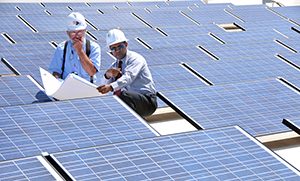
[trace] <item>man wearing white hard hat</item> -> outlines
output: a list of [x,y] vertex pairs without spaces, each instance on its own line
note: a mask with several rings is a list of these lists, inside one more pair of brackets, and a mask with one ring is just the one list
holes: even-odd
[[73,73],[93,83],[97,81],[96,73],[100,70],[101,57],[101,53],[100,46],[95,42],[86,39],[86,31],[87,25],[85,19],[83,15],[77,12],[73,12],[67,16],[67,33],[69,40],[63,42],[58,45],[54,54],[51,62],[49,67],[49,71],[57,78],[65,79],[69,75],[67,74]]
[[111,52],[113,56],[117,59],[107,70],[104,75],[106,81],[105,81],[104,85],[101,85],[97,88],[99,92],[103,94],[107,93],[111,91],[127,104],[135,111],[142,116],[148,116],[154,113],[157,108],[156,90],[155,89],[154,84],[151,73],[149,69],[146,61],[143,56],[135,52],[128,50],[128,41],[124,34],[121,30],[117,29],[111,29],[107,34],[106,39],[107,45]]

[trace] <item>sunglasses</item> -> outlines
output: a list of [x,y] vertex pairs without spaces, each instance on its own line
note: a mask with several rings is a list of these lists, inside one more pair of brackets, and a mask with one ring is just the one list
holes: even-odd
[[110,48],[111,52],[114,52],[119,51],[127,46],[123,43],[121,44],[116,47],[112,47]]

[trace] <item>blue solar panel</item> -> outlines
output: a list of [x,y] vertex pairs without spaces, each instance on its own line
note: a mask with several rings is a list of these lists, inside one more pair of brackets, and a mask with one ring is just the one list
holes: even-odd
[[139,50],[138,52],[145,57],[145,58],[150,66],[154,65],[158,65],[173,64],[184,62],[203,61],[211,60],[209,59],[207,55],[195,47],[179,47],[181,48],[175,47],[170,47],[166,48],[157,49],[149,50]]
[[22,14],[21,16],[32,26],[39,32],[43,32],[60,31],[66,31],[66,16],[60,15],[62,16],[57,15],[57,16],[41,15],[39,16],[27,14]]
[[96,16],[94,15],[88,14],[84,15],[90,22],[100,30],[109,30],[113,28],[127,29],[140,28],[144,28],[148,27],[141,22],[135,17],[130,13],[118,13],[118,16],[115,15],[117,14],[100,14]]
[[[251,44],[259,42],[269,42],[275,39],[286,38],[285,35],[281,34],[283,33],[272,29],[262,29],[258,31],[258,30],[251,29],[251,30],[242,31],[228,34],[218,32],[216,33],[212,31],[213,35],[218,36],[216,37],[220,39],[223,41],[227,44],[231,44],[235,43],[238,44],[242,42],[243,43],[251,43]],[[291,30],[290,33],[292,33]]]
[[242,41],[231,44],[225,44],[203,45],[205,46],[199,45],[201,46],[212,54],[220,60],[224,60],[228,59],[237,60],[246,59],[250,58],[255,59],[263,57],[271,57],[276,55],[277,54],[283,54],[292,55],[296,53],[294,52],[293,52],[289,49],[283,46],[279,43],[274,40],[268,40],[270,41],[265,41],[261,42],[259,41],[250,43],[246,41],[244,42]]
[[9,36],[17,43],[35,43],[39,42],[41,43],[45,43],[53,41],[57,43],[59,43],[63,41],[68,39],[68,36],[66,32],[64,31],[62,32],[54,32],[36,33],[8,33]]
[[13,15],[9,15],[7,16],[2,16],[1,21],[0,32],[4,32],[11,33],[16,32],[21,33],[32,32],[32,30],[21,21],[17,16]]
[[217,7],[209,5],[205,6],[200,6],[199,9],[194,8],[193,11],[185,10],[182,12],[185,14],[189,17],[196,21],[200,24],[209,24],[213,23],[218,24],[233,22],[238,22],[239,20],[233,16],[223,10],[226,7]]
[[200,79],[184,68],[182,65],[178,64],[170,64],[172,65],[151,66],[149,67],[153,77],[157,91],[163,91],[181,89],[188,87],[203,87],[207,86],[207,85],[203,83]]
[[159,49],[163,48],[176,47],[178,48],[183,47],[195,47],[198,45],[209,45],[219,44],[221,43],[207,34],[205,35],[192,35],[180,36],[176,36],[158,37],[159,38],[151,37],[146,37],[142,38],[144,42],[145,42],[149,45],[154,49]]
[[236,6],[232,9],[226,8],[226,10],[246,22],[264,21],[268,21],[270,20],[274,21],[275,20],[279,20],[283,18],[274,13],[265,6],[256,6],[258,5],[252,6],[251,5],[249,6],[241,7],[241,8],[238,6]]
[[180,90],[162,92],[171,102],[175,106],[182,110],[187,115],[205,129],[218,127],[222,127],[230,125],[238,125],[254,136],[256,136],[287,131],[287,128],[281,124],[281,119],[288,117],[300,116],[299,110],[300,106],[299,102],[300,100],[299,94],[284,85],[279,81],[274,79],[267,80],[248,82],[232,84],[220,86],[212,86],[208,88],[192,88]]
[[120,142],[156,136],[155,132],[138,116],[120,102],[114,96],[104,96],[99,98],[80,99],[69,101],[61,101],[46,103],[18,106],[2,107],[0,110],[0,117],[1,133],[0,138],[1,142],[0,153],[0,160],[6,160],[39,155],[43,152],[53,153],[62,151],[90,147],[105,144]]
[[50,173],[41,163],[37,158],[24,158],[26,159],[22,159],[14,160],[10,161],[0,162],[0,176],[1,180],[18,180],[23,181],[28,180],[35,180],[52,181],[56,179],[50,174]]
[[69,172],[76,180],[159,180],[264,180],[275,180],[280,178],[280,180],[298,180],[300,175],[299,172],[261,144],[238,127],[230,127],[228,128],[193,132],[168,136],[162,136],[155,138],[127,142],[63,153],[53,154],[57,159]]
[[159,27],[159,29],[160,29],[169,36],[171,37],[176,36],[186,36],[191,35],[189,36],[202,35],[206,35],[210,32],[214,32],[214,33],[218,32],[222,33],[223,31],[217,25],[213,24],[208,24],[199,26],[195,24],[196,25],[188,26],[179,26],[179,25],[176,27],[162,27],[164,28]]
[[199,73],[206,78],[216,85],[232,83],[244,82],[261,79],[283,77],[287,78],[299,77],[299,70],[297,70],[280,59],[274,56],[272,57],[250,58],[246,58],[237,60],[233,59],[231,60],[229,59],[217,61],[203,62],[193,62],[187,64]]
[[274,7],[271,9],[285,17],[293,22],[298,23],[296,24],[300,25],[300,17],[299,13],[300,9],[300,6],[288,6],[284,7]]
[[144,11],[138,11],[136,14],[145,21],[153,27],[168,27],[187,26],[191,26],[195,24],[195,23],[190,20],[180,13],[181,12],[175,11],[168,11],[168,13],[167,13],[164,11],[156,11],[151,13]]
[[1,60],[0,65],[0,76],[5,75],[13,75],[13,73]]
[[41,87],[29,76],[6,76],[4,77],[0,77],[0,107],[7,106],[15,105],[32,104],[30,103],[44,102],[51,101],[51,99],[43,92]]

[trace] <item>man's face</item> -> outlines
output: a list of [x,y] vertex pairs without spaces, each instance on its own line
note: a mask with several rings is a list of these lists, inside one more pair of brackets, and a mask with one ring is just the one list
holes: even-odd
[[70,39],[74,42],[79,41],[83,41],[83,39],[85,35],[86,30],[78,30],[74,31],[67,31],[67,33]]
[[117,43],[112,45],[109,47],[112,54],[112,55],[118,59],[120,59],[124,58],[125,54],[126,56],[127,48],[127,44],[128,46],[127,42],[120,42],[122,43]]

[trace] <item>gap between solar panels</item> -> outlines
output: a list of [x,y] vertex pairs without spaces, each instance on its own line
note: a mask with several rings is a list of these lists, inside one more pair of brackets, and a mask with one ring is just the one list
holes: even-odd
[[157,92],[157,96],[162,100],[176,112],[183,118],[186,120],[197,129],[200,130],[204,129],[199,126],[201,125],[199,125],[194,121],[193,120],[188,114],[184,113],[184,111],[180,109],[181,108],[175,106],[169,99],[160,92]]
[[38,32],[36,28],[35,29],[33,25],[32,25],[25,19],[20,15],[17,15],[17,18],[28,27],[35,33],[37,33]]
[[277,39],[275,39],[274,42],[278,44],[279,45],[280,45],[293,53],[297,53],[297,50],[290,46],[285,43],[284,43],[281,41]]
[[275,57],[284,62],[291,66],[299,71],[300,71],[300,67],[295,63],[289,60],[283,56],[279,54],[276,54]]
[[300,135],[300,127],[297,125],[292,121],[288,119],[283,119],[282,123],[295,132]]
[[16,75],[21,75],[21,73],[8,62],[5,58],[1,58],[1,60],[12,72]]
[[0,34],[4,37],[4,39],[10,43],[11,44],[16,44],[16,42],[8,33],[4,32]]
[[59,163],[52,155],[46,152],[41,154],[43,155],[41,156],[37,156],[38,159],[49,172],[58,180],[72,181],[75,180],[69,172],[60,164]]

